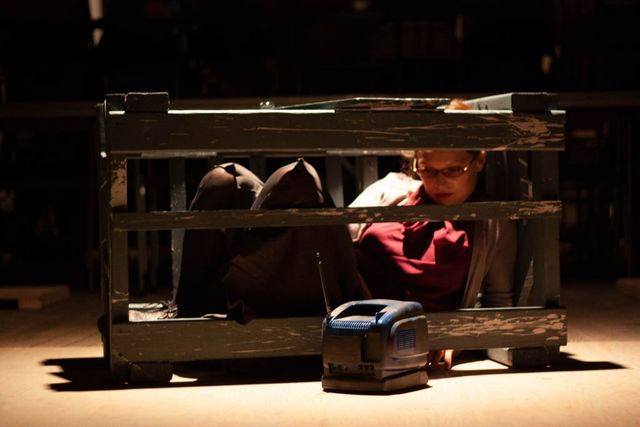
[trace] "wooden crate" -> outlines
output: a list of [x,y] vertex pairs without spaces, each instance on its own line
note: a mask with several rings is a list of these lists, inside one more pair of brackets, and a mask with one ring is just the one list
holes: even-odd
[[[564,112],[556,110],[555,95],[512,93],[471,100],[472,110],[446,112],[440,108],[448,99],[385,99],[357,98],[273,109],[239,110],[170,110],[168,94],[141,94],[113,95],[97,106],[99,126],[102,282],[105,311],[109,325],[104,348],[114,376],[126,378],[131,372],[127,367],[135,364],[192,360],[320,354],[320,318],[255,319],[246,326],[214,319],[181,319],[129,323],[128,233],[144,230],[172,230],[174,238],[174,282],[179,275],[180,233],[183,229],[258,226],[334,225],[366,221],[399,221],[503,218],[520,220],[516,279],[517,307],[505,309],[463,310],[428,315],[430,342],[438,348],[471,349],[506,349],[504,358],[492,350],[496,360],[517,360],[513,353],[519,348],[556,349],[567,342],[566,310],[560,306],[559,244],[558,151],[564,148]],[[390,207],[252,211],[224,210],[213,212],[186,211],[183,158],[241,154],[324,155],[329,159],[347,155],[373,156],[420,149],[488,150],[504,153],[497,165],[509,170],[508,179],[495,179],[512,198],[508,201],[477,202],[454,206]],[[128,160],[170,158],[172,212],[133,212],[127,207]],[[552,354],[556,351],[542,351],[535,354]]]

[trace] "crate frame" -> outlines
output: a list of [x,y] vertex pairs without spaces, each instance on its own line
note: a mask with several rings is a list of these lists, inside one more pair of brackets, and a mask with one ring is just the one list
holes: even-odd
[[[560,305],[559,226],[562,205],[558,199],[558,152],[564,148],[564,112],[557,109],[556,96],[544,93],[511,93],[469,100],[472,110],[445,110],[440,108],[448,99],[412,98],[359,98],[267,109],[197,110],[171,110],[167,93],[133,93],[110,95],[96,107],[98,126],[101,285],[106,324],[104,351],[114,378],[130,380],[136,367],[195,360],[312,355],[321,354],[321,317],[296,317],[255,320],[246,325],[219,319],[178,319],[129,322],[128,233],[152,230],[172,230],[174,254],[174,284],[179,276],[183,229],[325,225],[387,221],[506,218],[519,220],[518,257],[515,284],[517,307],[508,308],[463,309],[441,313],[427,313],[430,348],[489,349],[492,358],[513,366],[515,359],[543,365],[567,342],[566,309]],[[184,198],[184,159],[244,153],[294,155],[306,154],[327,156],[328,161],[347,155],[360,155],[366,158],[419,149],[484,150],[502,152],[498,165],[509,170],[509,179],[498,184],[516,200],[466,203],[452,206],[435,206],[310,209],[187,211]],[[127,162],[136,159],[171,159],[171,212],[130,212],[127,205]]]

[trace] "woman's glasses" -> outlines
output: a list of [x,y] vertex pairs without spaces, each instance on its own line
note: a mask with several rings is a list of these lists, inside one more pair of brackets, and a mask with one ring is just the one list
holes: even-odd
[[434,179],[440,174],[447,178],[456,178],[461,176],[466,173],[476,158],[478,154],[474,154],[467,165],[463,167],[461,166],[453,166],[441,169],[437,169],[425,167],[418,167],[417,162],[417,158],[413,158],[413,172],[419,174],[423,178]]

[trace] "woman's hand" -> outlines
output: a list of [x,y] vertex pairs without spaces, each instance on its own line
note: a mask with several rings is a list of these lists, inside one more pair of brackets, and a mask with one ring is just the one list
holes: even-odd
[[441,350],[433,350],[428,353],[428,362],[427,366],[430,368],[433,368],[449,370],[452,368],[453,356],[453,350],[449,349],[445,349]]

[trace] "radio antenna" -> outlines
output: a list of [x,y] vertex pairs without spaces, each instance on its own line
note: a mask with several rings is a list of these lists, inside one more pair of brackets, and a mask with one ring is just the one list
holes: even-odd
[[320,252],[316,252],[316,254],[318,269],[323,296],[326,309],[328,316],[331,312],[331,309],[329,301],[328,294],[326,287],[325,277]]

